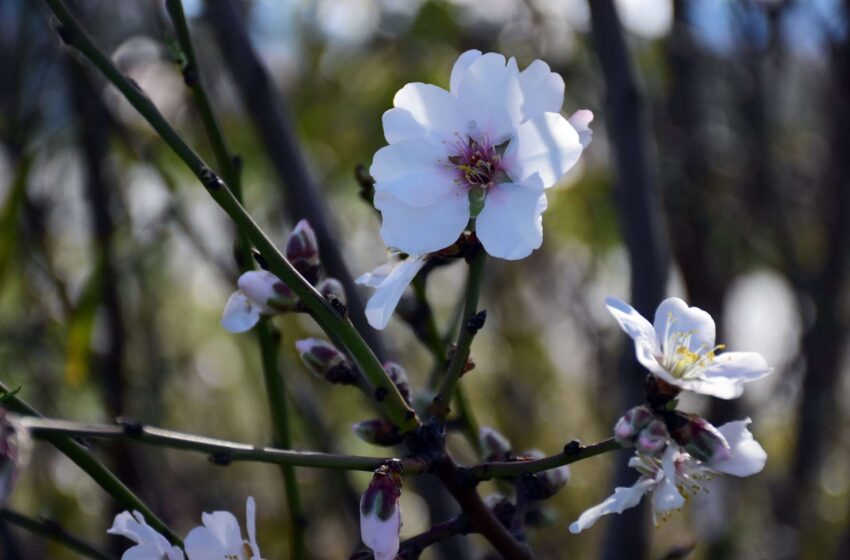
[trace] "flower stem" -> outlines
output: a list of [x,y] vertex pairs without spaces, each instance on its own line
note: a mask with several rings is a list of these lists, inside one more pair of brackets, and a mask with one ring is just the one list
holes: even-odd
[[472,341],[480,326],[473,324],[478,312],[478,302],[486,260],[486,254],[480,246],[469,264],[469,274],[466,285],[464,301],[464,308],[461,326],[454,352],[445,375],[442,380],[431,411],[432,416],[444,422],[450,411],[450,404],[460,377],[469,355]]
[[0,520],[41,536],[58,543],[86,558],[97,560],[110,560],[110,557],[100,551],[93,546],[66,532],[58,523],[47,520],[38,520],[4,508],[0,512]]
[[[182,541],[150,508],[117,478],[114,474],[77,442],[71,438],[76,434],[70,434],[59,432],[48,432],[43,435],[43,439],[50,443],[75,463],[120,504],[129,510],[136,510],[140,512],[151,526],[169,539],[172,543],[182,546]],[[4,396],[3,405],[6,409],[25,417],[22,422],[41,421],[41,414],[24,401],[10,391],[4,384],[0,382],[0,391]]]
[[[173,23],[179,44],[185,56],[185,64],[182,69],[185,81],[192,91],[207,136],[212,146],[217,162],[226,182],[231,186],[234,195],[241,203],[241,171],[227,145],[223,131],[217,119],[202,82],[200,68],[198,64],[181,0],[166,0],[166,6]],[[292,441],[284,378],[278,370],[277,345],[274,328],[265,318],[255,328],[262,361],[262,366],[274,435],[274,442],[277,447],[289,450],[292,446]],[[295,560],[302,560],[307,557],[304,530],[306,521],[297,483],[295,470],[292,465],[281,465],[281,469],[292,528],[291,557]],[[241,230],[238,234],[239,267],[242,272],[253,269],[250,243]]]
[[506,478],[519,476],[523,474],[540,472],[577,462],[592,457],[622,448],[612,437],[600,442],[586,446],[571,442],[561,453],[535,460],[527,461],[504,461],[483,463],[472,467],[468,469],[474,479],[482,481],[494,478]]
[[374,353],[357,331],[347,316],[339,314],[291,265],[242,206],[229,188],[189,146],[166,120],[146,94],[133,82],[124,76],[112,62],[91,40],[61,0],[45,0],[60,24],[58,31],[64,42],[90,60],[152,127],[163,140],[197,177],[215,201],[230,217],[267,261],[269,270],[286,283],[311,311],[314,318],[324,331],[336,333],[374,389],[382,394],[381,403],[389,418],[404,434],[419,426],[420,422],[414,411],[407,405],[386,373]]
[[332,454],[257,446],[184,433],[136,424],[113,425],[83,423],[35,417],[22,419],[22,424],[34,438],[52,441],[59,437],[78,437],[98,439],[113,439],[133,441],[153,446],[201,452],[209,455],[212,461],[221,465],[242,461],[341,470],[351,470],[371,472],[389,461],[399,461],[404,475],[422,474],[426,467],[424,461],[413,457],[403,459]]

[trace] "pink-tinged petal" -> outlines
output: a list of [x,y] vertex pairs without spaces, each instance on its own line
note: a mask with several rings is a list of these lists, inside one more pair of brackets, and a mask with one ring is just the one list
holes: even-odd
[[656,485],[656,480],[646,477],[641,477],[633,487],[619,487],[615,489],[614,494],[599,504],[590,508],[580,515],[579,519],[570,525],[570,533],[577,534],[594,525],[601,516],[614,513],[621,513],[627,509],[634,507],[640,502],[644,495]]
[[518,127],[516,137],[510,142],[505,153],[505,164],[509,175],[516,182],[526,185],[536,184],[545,188],[553,186],[578,160],[583,149],[578,134],[571,124],[562,116],[556,113],[542,113],[524,122]]
[[673,297],[663,301],[657,308],[654,321],[654,325],[658,338],[662,345],[665,345],[670,334],[675,333],[691,333],[688,349],[693,352],[709,352],[715,347],[715,323],[708,313],[696,307],[689,307],[683,300]]
[[504,183],[493,186],[487,194],[484,207],[476,221],[476,233],[484,248],[490,255],[509,260],[525,258],[542,244],[542,213],[547,209],[547,201],[545,193],[542,189],[534,189],[511,183]]
[[[434,85],[421,83],[409,83],[396,93],[393,102],[395,108],[384,114],[383,120],[385,137],[390,144],[413,138],[426,139],[438,145],[445,142],[452,143],[457,140],[456,134],[461,128],[462,117],[457,100],[447,91]],[[408,112],[409,116],[399,113],[400,110]]]
[[280,295],[275,289],[276,285],[282,284],[281,280],[270,272],[264,270],[260,271],[247,271],[240,276],[237,282],[239,290],[255,304],[262,313],[270,313],[273,311],[266,305],[267,301]]
[[524,120],[546,112],[559,113],[563,104],[565,84],[561,76],[551,71],[549,66],[543,60],[535,60],[520,73],[519,79],[524,98],[523,111]]
[[730,422],[719,427],[718,431],[725,437],[730,446],[731,455],[727,460],[720,462],[713,462],[708,465],[712,470],[740,477],[751,476],[763,470],[767,459],[767,454],[760,444],[756,441],[747,426],[751,423],[751,419],[747,418],[743,420]]
[[385,192],[375,192],[374,205],[382,214],[381,236],[387,246],[396,248],[408,254],[417,254],[434,252],[453,244],[464,230],[469,219],[469,208],[468,197],[465,191],[459,189],[434,205],[422,207],[414,207],[406,204]]
[[523,116],[523,93],[520,85],[518,68],[513,58],[506,62],[504,55],[494,53],[487,53],[479,57],[470,64],[458,82],[456,94],[461,113],[461,120],[458,132],[480,138],[485,137],[494,145],[498,145],[512,137]]
[[457,184],[458,174],[450,165],[444,148],[421,139],[407,139],[381,148],[375,155],[369,171],[375,180],[375,190],[387,193],[407,205],[418,207],[433,205],[461,188]]
[[590,128],[590,124],[594,117],[593,113],[589,110],[584,109],[575,112],[568,120],[571,125],[575,128],[579,136],[580,142],[583,148],[587,148],[592,140],[593,132]]
[[461,54],[453,66],[450,79],[450,92],[455,96],[457,96],[461,81],[472,64],[474,62],[482,56],[481,50],[468,50]]
[[256,325],[260,318],[260,311],[259,307],[240,291],[236,291],[231,295],[226,304],[220,324],[227,330],[232,333],[239,333],[246,332]]
[[386,276],[375,286],[376,290],[368,300],[365,311],[367,320],[372,327],[382,331],[388,323],[406,288],[425,264],[425,255],[412,256],[393,267],[391,272]]
[[609,297],[604,300],[607,308],[625,333],[634,340],[637,360],[655,374],[666,373],[658,363],[656,357],[660,352],[660,347],[655,330],[651,324],[631,306],[613,297]]

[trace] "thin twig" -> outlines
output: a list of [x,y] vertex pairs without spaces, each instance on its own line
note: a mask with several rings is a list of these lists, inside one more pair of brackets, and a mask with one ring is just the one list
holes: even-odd
[[580,461],[598,455],[622,448],[612,437],[600,442],[586,446],[571,442],[565,446],[564,450],[560,453],[539,459],[528,461],[502,461],[481,463],[468,469],[475,480],[489,480],[493,478],[506,478],[519,476],[523,474],[541,472]]
[[84,541],[68,533],[57,523],[51,520],[37,520],[5,508],[1,508],[0,513],[0,520],[16,526],[60,544],[84,557],[96,560],[111,560],[108,556]]

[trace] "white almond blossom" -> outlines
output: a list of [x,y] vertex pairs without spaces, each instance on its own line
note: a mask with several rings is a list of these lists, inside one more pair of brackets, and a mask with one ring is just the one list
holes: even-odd
[[[290,289],[272,273],[267,271],[249,271],[242,274],[237,283],[239,289],[231,295],[226,304],[220,324],[227,330],[233,333],[240,333],[248,331],[255,326],[263,314],[270,315],[278,312],[295,300]],[[278,307],[277,311],[273,306]]]
[[171,545],[167,539],[147,524],[141,513],[137,511],[130,512],[124,511],[116,516],[112,526],[106,533],[126,537],[137,544],[123,553],[122,560],[185,560],[183,551],[176,546]]
[[716,354],[725,347],[715,343],[715,323],[709,314],[697,307],[689,307],[680,298],[668,298],[657,307],[653,325],[629,305],[615,298],[606,298],[608,309],[623,329],[634,341],[637,360],[654,375],[667,383],[688,391],[725,399],[735,399],[743,393],[743,384],[765,377],[774,371],[759,353],[752,352],[727,352]]
[[427,83],[408,83],[394,96],[393,107],[382,116],[387,145],[376,153],[369,171],[376,181],[374,203],[383,216],[381,234],[386,244],[409,254],[433,253],[454,243],[467,226],[471,218],[475,218],[475,231],[485,250],[493,256],[512,260],[526,257],[542,243],[542,214],[548,205],[544,189],[554,186],[576,162],[592,136],[588,126],[593,117],[589,110],[578,111],[569,121],[560,114],[564,96],[564,82],[544,61],[536,60],[520,73],[515,59],[471,49],[460,56],[452,69],[449,91]]
[[385,328],[388,323],[406,288],[425,264],[427,255],[411,255],[402,261],[397,254],[390,256],[390,262],[381,265],[370,272],[364,273],[355,280],[357,284],[362,284],[376,290],[367,302],[365,313],[369,323],[373,328],[381,330]]
[[768,456],[759,443],[755,441],[747,426],[752,421],[748,418],[743,420],[730,422],[717,428],[729,445],[729,453],[718,455],[718,459],[706,462],[700,462],[686,452],[674,442],[670,441],[663,455],[659,457],[637,453],[628,464],[640,472],[641,476],[633,486],[616,488],[614,494],[599,504],[585,511],[569,528],[574,535],[592,526],[601,516],[614,513],[621,513],[627,509],[636,506],[647,493],[652,493],[653,517],[656,524],[684,506],[688,498],[703,490],[705,482],[721,474],[729,474],[740,477],[750,476],[762,471]]

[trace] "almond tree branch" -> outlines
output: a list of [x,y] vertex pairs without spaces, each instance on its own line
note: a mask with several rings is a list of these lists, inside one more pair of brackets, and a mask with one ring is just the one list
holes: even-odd
[[84,423],[44,418],[28,417],[21,420],[22,425],[34,438],[52,441],[56,437],[136,441],[147,445],[205,453],[217,464],[226,465],[232,462],[254,462],[328,469],[338,469],[371,472],[387,462],[394,461],[399,463],[405,475],[421,474],[426,468],[425,462],[417,458],[387,458],[322,453],[265,447],[189,434],[131,423],[117,425]]
[[482,463],[467,469],[476,480],[489,480],[495,478],[503,478],[514,477],[529,473],[537,473],[573,463],[622,448],[613,438],[610,438],[587,446],[582,446],[577,442],[571,442],[565,446],[564,450],[560,453],[539,459],[528,461],[503,461]]
[[360,335],[346,315],[342,315],[327,302],[294,268],[241,205],[227,185],[188,145],[166,120],[149,98],[136,84],[123,75],[113,63],[91,40],[61,0],[45,0],[59,22],[58,31],[64,42],[91,61],[147,121],[165,142],[196,176],[212,197],[231,218],[266,260],[269,270],[285,282],[310,310],[315,320],[325,332],[333,332],[349,352],[380,398],[381,404],[390,419],[402,433],[407,433],[419,426],[419,420],[415,413],[405,402],[371,349]]

